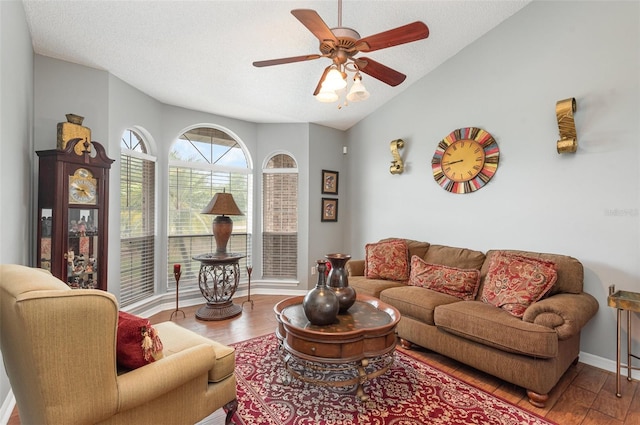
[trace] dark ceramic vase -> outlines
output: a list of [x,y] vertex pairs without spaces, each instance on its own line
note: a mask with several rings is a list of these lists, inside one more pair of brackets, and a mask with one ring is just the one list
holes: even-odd
[[337,296],[340,306],[339,313],[344,313],[355,303],[356,297],[356,292],[354,288],[349,286],[348,279],[348,273],[345,267],[346,263],[351,257],[349,254],[328,254],[325,256],[331,264],[331,269],[327,277],[327,285]]
[[325,260],[318,260],[317,265],[318,279],[316,287],[307,293],[303,301],[303,310],[308,320],[314,325],[322,326],[331,324],[335,322],[340,306],[336,294],[326,286],[325,276],[326,268]]

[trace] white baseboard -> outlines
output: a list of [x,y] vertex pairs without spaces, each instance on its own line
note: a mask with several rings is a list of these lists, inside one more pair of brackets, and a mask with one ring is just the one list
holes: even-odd
[[0,424],[5,425],[8,423],[16,404],[15,398],[11,389],[10,389],[8,394],[0,408]]
[[[583,363],[595,367],[614,373],[616,373],[616,361],[604,358],[587,353],[581,352],[579,360]],[[625,362],[621,362],[621,376],[627,376],[627,370],[625,366],[626,364]],[[636,370],[632,370],[632,379],[640,380],[640,371]]]

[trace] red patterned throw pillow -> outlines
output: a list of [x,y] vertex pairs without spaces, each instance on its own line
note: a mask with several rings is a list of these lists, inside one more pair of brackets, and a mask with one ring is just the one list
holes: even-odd
[[454,296],[463,300],[474,300],[477,294],[480,280],[480,271],[476,269],[462,269],[435,264],[431,264],[414,255],[411,259],[411,270],[410,274],[409,285],[422,287],[446,294]]
[[557,279],[556,263],[550,261],[508,253],[497,253],[491,258],[482,294],[482,301],[499,307],[509,312],[516,317],[522,317],[527,307],[541,299],[553,286]]
[[406,241],[402,239],[397,239],[374,243],[365,245],[366,258],[365,259],[365,277],[375,279],[383,279],[401,281],[407,281],[409,278],[409,266],[408,249]]
[[125,312],[120,311],[119,314],[117,332],[117,344],[116,348],[117,362],[119,365],[128,369],[135,369],[162,358],[162,343],[156,331],[148,320]]

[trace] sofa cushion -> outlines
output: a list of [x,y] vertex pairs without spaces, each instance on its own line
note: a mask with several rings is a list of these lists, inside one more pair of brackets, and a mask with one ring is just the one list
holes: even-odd
[[460,298],[438,292],[425,288],[413,286],[405,286],[382,290],[380,294],[380,300],[397,308],[401,315],[413,318],[430,325],[434,325],[434,311],[438,306],[451,303],[461,302]]
[[556,282],[557,276],[555,263],[546,260],[509,253],[501,253],[492,256],[482,292],[482,301],[503,309],[518,317],[522,317],[527,307],[542,298]]
[[486,254],[487,260],[483,266],[481,272],[481,282],[480,293],[481,293],[484,280],[488,270],[491,257],[501,253],[508,253],[545,260],[552,261],[556,264],[557,276],[557,280],[554,286],[550,290],[548,295],[554,295],[558,293],[567,293],[578,294],[583,292],[584,271],[581,262],[570,256],[555,254],[513,250],[489,250]]
[[441,265],[427,263],[416,255],[411,258],[411,268],[409,281],[409,285],[422,287],[446,294],[451,295],[464,300],[472,300],[476,297],[480,279],[480,271],[476,269],[462,269]]
[[380,298],[380,293],[387,289],[395,287],[403,287],[407,286],[403,283],[391,280],[381,279],[370,279],[363,276],[349,276],[349,286],[355,289],[357,294],[368,295],[376,298]]
[[464,248],[460,248],[440,245],[435,245],[431,244],[423,258],[425,262],[432,264],[437,264],[464,269],[476,269],[480,270],[485,260],[485,256],[481,251],[477,251]]
[[369,278],[378,279],[386,279],[400,281],[407,281],[409,277],[409,264],[408,249],[406,241],[402,239],[397,239],[374,243],[365,245],[365,276]]
[[[407,245],[408,251],[408,258],[411,258],[414,254],[423,259],[430,245],[428,242],[425,242],[408,239],[404,239]],[[401,239],[399,238],[389,238],[383,239],[380,242],[395,240]]]
[[525,322],[501,309],[479,301],[462,301],[439,306],[435,309],[434,318],[435,323],[438,328],[485,345],[494,347],[504,351],[544,358],[552,358],[558,356],[558,337],[555,330],[541,325]]
[[128,369],[136,369],[152,362],[162,357],[162,353],[163,345],[156,330],[151,324],[149,320],[120,310],[119,314],[117,327],[116,356],[118,365]]
[[235,367],[235,348],[227,346],[185,329],[173,322],[163,322],[155,325],[158,332],[162,338],[164,346],[164,354],[167,356],[180,352],[200,344],[206,344],[212,346],[215,352],[216,358],[215,363],[208,373],[208,380],[211,382],[220,382],[233,374]]

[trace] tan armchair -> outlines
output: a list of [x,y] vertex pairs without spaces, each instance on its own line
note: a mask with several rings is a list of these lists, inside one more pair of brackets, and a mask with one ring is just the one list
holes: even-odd
[[64,283],[45,271],[17,265],[0,265],[0,346],[6,372],[16,399],[22,424],[188,424],[197,422],[224,406],[228,411],[226,423],[229,424],[237,406],[234,350],[200,336],[171,322],[154,325],[164,345],[163,358],[135,370],[118,374],[116,363],[116,334],[118,315],[118,305],[114,295],[98,290],[72,290]]

